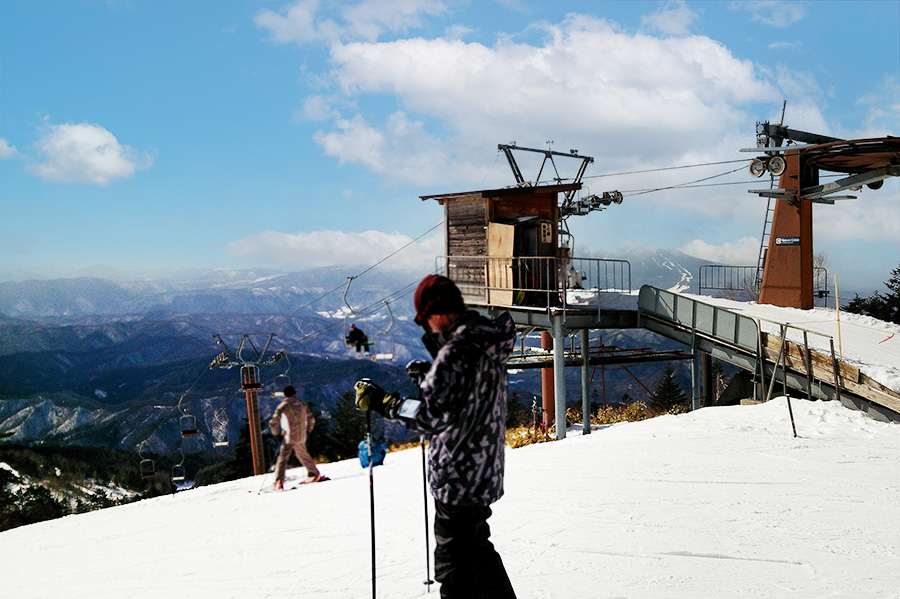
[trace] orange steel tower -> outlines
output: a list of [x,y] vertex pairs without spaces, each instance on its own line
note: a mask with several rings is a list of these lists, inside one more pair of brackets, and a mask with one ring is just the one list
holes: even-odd
[[[759,303],[810,310],[814,306],[813,283],[813,203],[833,204],[836,199],[852,199],[856,196],[839,196],[833,195],[848,190],[858,191],[864,184],[872,189],[879,189],[886,178],[900,175],[900,138],[891,137],[855,140],[844,140],[791,129],[766,122],[757,124],[757,148],[748,151],[764,152],[764,157],[754,159],[750,166],[750,174],[759,177],[767,171],[780,179],[778,189],[751,191],[776,202],[771,224],[768,247],[761,261],[762,269]],[[820,171],[845,173],[849,176],[824,184],[820,184]]]

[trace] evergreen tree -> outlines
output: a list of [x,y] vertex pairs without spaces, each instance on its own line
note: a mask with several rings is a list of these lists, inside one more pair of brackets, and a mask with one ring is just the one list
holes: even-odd
[[[366,437],[366,419],[365,414],[356,408],[354,391],[347,391],[337,401],[331,419],[329,460],[341,460],[355,457],[358,452],[358,444]],[[381,422],[381,418],[373,419],[373,434],[378,434],[376,422]]]
[[711,397],[712,402],[716,403],[724,390],[725,386],[724,381],[725,372],[719,360],[713,359],[710,362],[710,378],[712,382]]
[[668,363],[663,373],[663,378],[654,390],[654,398],[652,403],[652,407],[659,410],[667,412],[679,406],[687,406],[688,402],[688,397],[679,384],[677,380],[675,367]]
[[507,408],[506,425],[507,429],[514,428],[525,425],[530,424],[532,417],[531,410],[522,405],[518,391],[513,391],[508,394],[507,403]]
[[876,291],[869,298],[862,298],[857,294],[844,309],[848,312],[871,316],[889,322],[900,324],[900,265],[892,271],[890,279],[883,284],[890,290],[886,295]]
[[244,424],[240,429],[238,438],[235,447],[235,458],[232,463],[235,478],[249,477],[253,475],[253,468],[252,449],[250,431],[248,424]]

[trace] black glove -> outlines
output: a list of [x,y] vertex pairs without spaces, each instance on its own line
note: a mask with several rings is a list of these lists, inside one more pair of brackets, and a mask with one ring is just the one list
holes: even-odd
[[396,394],[387,393],[379,386],[366,377],[356,382],[354,386],[356,397],[355,401],[358,409],[362,411],[366,411],[370,410],[383,415],[388,407],[396,401],[400,401],[400,397]]
[[407,373],[413,380],[417,381],[424,377],[431,367],[431,363],[424,360],[414,360],[409,362],[406,366]]

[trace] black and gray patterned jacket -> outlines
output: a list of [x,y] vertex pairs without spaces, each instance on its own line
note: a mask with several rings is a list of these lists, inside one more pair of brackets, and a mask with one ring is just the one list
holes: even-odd
[[[427,335],[423,338],[434,360],[421,385],[423,403],[414,419],[404,421],[411,430],[431,435],[429,451],[430,484],[434,498],[438,501],[451,504],[488,505],[500,498],[503,493],[506,406],[508,381],[506,362],[515,344],[516,333],[514,323],[507,312],[492,321],[471,309],[462,314],[449,331],[439,335]],[[396,420],[399,406],[395,406],[385,415]]]

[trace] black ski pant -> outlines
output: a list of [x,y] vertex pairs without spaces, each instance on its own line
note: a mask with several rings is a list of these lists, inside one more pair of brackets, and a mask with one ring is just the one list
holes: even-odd
[[515,594],[501,559],[489,539],[490,531],[487,521],[492,513],[489,506],[453,505],[435,501],[435,579],[441,583],[441,599],[515,599]]

